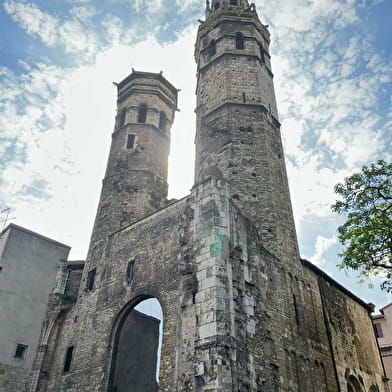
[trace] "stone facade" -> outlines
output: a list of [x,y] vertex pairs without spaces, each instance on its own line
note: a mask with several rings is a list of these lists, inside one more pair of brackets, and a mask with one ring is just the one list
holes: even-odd
[[76,302],[67,306],[60,295],[47,317],[54,321],[45,341],[46,355],[34,390],[68,392],[116,391],[116,374],[125,361],[132,362],[132,352],[121,360],[115,355],[122,347],[120,342],[140,335],[140,331],[129,330],[124,338],[122,327],[137,304],[148,298],[157,298],[163,310],[163,337],[160,361],[159,391],[229,391],[244,392],[385,391],[384,375],[369,315],[369,307],[299,255],[287,181],[270,65],[268,29],[259,20],[254,6],[243,0],[213,0],[206,8],[206,20],[200,24],[196,43],[195,56],[198,64],[196,157],[195,184],[189,196],[171,203],[166,200],[166,183],[170,128],[177,105],[177,91],[161,74],[134,72],[118,84],[118,113],[97,216]]

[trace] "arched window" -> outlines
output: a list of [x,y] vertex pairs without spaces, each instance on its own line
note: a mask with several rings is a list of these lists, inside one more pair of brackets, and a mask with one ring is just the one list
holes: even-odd
[[363,388],[361,386],[359,382],[353,375],[349,376],[347,384],[347,392],[363,392]]
[[138,113],[138,123],[144,123],[146,122],[147,110],[147,105],[145,104],[143,104],[139,106]]
[[160,113],[159,124],[159,129],[164,133],[166,133],[167,123],[167,117],[165,113],[166,112],[161,111]]
[[135,306],[124,310],[122,315],[117,324],[114,341],[108,391],[124,392],[133,391],[158,391],[158,386],[159,374],[160,354],[163,332],[163,316],[162,309],[157,299],[153,298],[149,298],[139,303]]
[[216,10],[220,8],[220,2],[216,2],[214,6],[214,10]]
[[236,49],[244,49],[244,37],[242,33],[238,32],[236,34]]
[[364,348],[361,341],[359,339],[357,335],[355,335],[354,338],[354,343],[355,349],[357,356],[358,363],[361,370],[366,370],[367,368],[367,360],[364,352]]

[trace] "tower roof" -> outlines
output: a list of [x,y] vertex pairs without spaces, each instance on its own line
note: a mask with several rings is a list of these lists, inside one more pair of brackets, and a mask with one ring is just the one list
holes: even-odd
[[147,78],[159,80],[161,82],[173,92],[173,94],[177,94],[179,90],[172,85],[163,75],[162,71],[158,73],[149,72],[137,71],[132,68],[132,73],[130,74],[120,82],[115,84],[118,88],[122,88],[123,87],[132,80],[138,78]]

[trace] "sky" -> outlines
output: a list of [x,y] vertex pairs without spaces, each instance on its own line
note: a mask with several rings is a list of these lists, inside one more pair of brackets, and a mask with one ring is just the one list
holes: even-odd
[[[193,183],[196,67],[193,56],[198,19],[204,19],[204,1],[199,0],[0,0],[0,210],[10,208],[10,221],[72,246],[71,259],[85,259],[96,211],[114,124],[116,89],[112,82],[121,82],[133,69],[141,71],[161,72],[179,90],[179,108],[172,131],[172,141],[169,162],[169,197],[179,198],[188,194]],[[392,23],[392,2],[387,0],[258,0],[254,2],[260,19],[270,28],[272,66],[291,194],[301,254],[367,302],[374,302],[378,308],[392,301],[392,297],[379,289],[379,278],[373,278],[374,290],[357,283],[356,272],[337,270],[340,248],[335,230],[344,220],[329,209],[335,198],[333,186],[363,166],[379,159],[391,160],[392,118]]]

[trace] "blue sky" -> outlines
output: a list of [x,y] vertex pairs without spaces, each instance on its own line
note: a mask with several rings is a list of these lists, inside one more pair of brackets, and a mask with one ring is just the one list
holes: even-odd
[[[204,0],[30,0],[0,0],[0,209],[10,207],[16,223],[73,246],[71,258],[85,258],[104,172],[115,115],[115,89],[111,81],[121,81],[132,69],[161,72],[181,91],[172,140],[169,170],[170,197],[181,197],[188,194],[193,182],[195,82],[193,51],[198,19],[203,18]],[[330,207],[334,200],[333,185],[368,163],[380,158],[391,160],[392,111],[391,88],[392,54],[392,1],[383,0],[257,0],[256,5],[261,21],[270,25],[272,64],[292,199],[302,257],[308,258],[362,298],[380,306],[392,300],[378,289],[378,280],[374,279],[375,289],[357,285],[355,272],[337,271],[339,246],[336,237],[336,227],[343,221],[331,212]]]

